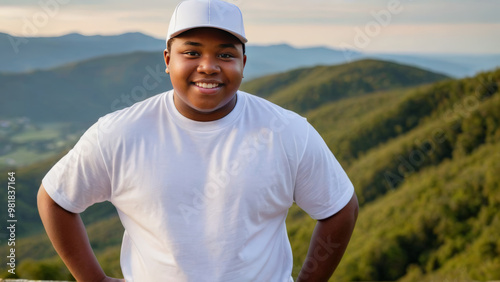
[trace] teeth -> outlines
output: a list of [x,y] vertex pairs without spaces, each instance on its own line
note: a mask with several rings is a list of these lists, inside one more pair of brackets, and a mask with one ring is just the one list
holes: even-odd
[[219,84],[215,83],[196,83],[197,86],[203,88],[209,89],[214,88],[219,86]]

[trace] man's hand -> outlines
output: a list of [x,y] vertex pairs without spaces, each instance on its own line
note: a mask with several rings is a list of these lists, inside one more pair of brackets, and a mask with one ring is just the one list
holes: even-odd
[[339,263],[344,253],[352,234],[358,213],[358,202],[355,193],[349,202],[342,210],[328,218],[318,221],[314,230],[306,259],[298,277],[297,282],[304,282],[308,281],[321,282],[326,282],[332,275]]

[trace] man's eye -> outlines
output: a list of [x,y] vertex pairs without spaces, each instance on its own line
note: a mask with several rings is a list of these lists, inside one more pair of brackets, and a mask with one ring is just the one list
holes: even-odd
[[192,51],[188,51],[183,53],[186,55],[191,56],[197,56],[200,54],[197,52]]
[[230,54],[226,53],[222,54],[220,54],[219,57],[224,59],[228,59],[234,57]]

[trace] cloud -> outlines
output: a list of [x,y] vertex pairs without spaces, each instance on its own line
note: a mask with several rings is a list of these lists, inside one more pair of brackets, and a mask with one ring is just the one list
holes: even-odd
[[[356,26],[336,25],[294,25],[276,25],[270,26],[258,25],[247,27],[247,35],[250,44],[288,43],[297,47],[316,46],[328,46],[340,49],[345,48],[354,49],[367,53],[387,52],[406,53],[453,53],[457,54],[486,53],[498,53],[500,49],[500,41],[490,35],[500,30],[500,24],[432,24],[427,25],[411,24],[394,24],[387,27],[381,27],[379,32],[370,34]],[[465,41],[464,34],[468,34]],[[360,40],[361,36],[365,39]]]
[[[417,50],[440,51],[457,48],[457,52],[495,52],[500,52],[499,44],[500,40],[499,23],[500,1],[492,0],[367,0],[361,1],[343,0],[226,0],[238,5],[243,12],[246,29],[251,42],[260,44],[286,42],[298,46],[339,46],[342,42],[352,44],[357,29],[362,30],[372,23],[381,21],[375,17],[384,14],[393,4],[401,10],[397,13],[391,13],[388,22],[370,42],[365,51],[397,50],[410,52]],[[174,0],[150,0],[134,1],[110,0],[0,0],[0,30],[16,35],[27,36],[51,36],[74,32],[86,34],[116,34],[131,31],[139,31],[162,39],[165,35],[169,19],[178,1]],[[44,20],[40,15],[45,12],[43,5],[57,2],[68,3],[60,6],[57,12],[36,28],[36,32],[25,34],[27,21]]]
[[446,1],[442,0],[432,1],[388,0],[382,1],[378,0],[366,1],[313,1],[281,0],[273,1],[256,0],[252,1],[244,1],[240,4],[247,22],[254,24],[276,24],[305,22],[329,24],[362,24],[371,18],[372,14],[383,10],[387,10],[389,5],[397,5],[403,10],[397,17],[398,22],[410,24],[417,23],[485,23],[500,22],[498,15],[500,8],[500,1],[474,1],[470,0],[456,1]]
[[5,20],[6,19],[12,20],[21,18],[22,16],[26,14],[26,8],[24,8],[17,6],[10,7],[8,6],[3,6],[5,7],[0,7],[0,18]]

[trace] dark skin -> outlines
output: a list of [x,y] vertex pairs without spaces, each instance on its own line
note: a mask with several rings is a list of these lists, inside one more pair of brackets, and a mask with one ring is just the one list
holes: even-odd
[[93,252],[83,223],[79,214],[72,213],[67,211],[54,202],[45,190],[42,184],[37,195],[38,208],[41,219],[48,236],[57,252],[63,261],[77,281],[125,282],[123,279],[112,278],[107,276],[99,264]]
[[211,28],[197,28],[185,32],[177,36],[169,43],[170,47],[164,53],[165,62],[174,90],[174,103],[178,111],[187,118],[198,121],[212,121],[222,118],[231,112],[236,103],[236,93],[242,81],[246,57],[243,53],[243,45],[237,38],[222,30]]
[[352,198],[344,208],[332,216],[322,220],[318,220],[312,235],[310,244],[305,262],[298,276],[297,282],[326,282],[330,278],[340,262],[350,239],[357,219],[358,211],[358,200],[354,193]]
[[[174,87],[174,103],[179,112],[190,119],[200,121],[210,121],[219,119],[229,114],[236,104],[236,92],[241,82],[246,61],[242,44],[233,36],[223,31],[207,28],[192,30],[172,39],[170,48],[164,52],[165,62]],[[52,200],[42,185],[38,193],[38,205],[39,213],[47,233],[55,249],[77,281],[92,281],[117,282],[125,280],[106,276],[93,253],[85,228],[79,214],[68,212]],[[341,260],[353,231],[358,212],[358,201],[354,194],[348,204],[340,211],[331,217],[318,221],[312,236],[306,260],[297,281],[328,281]]]

